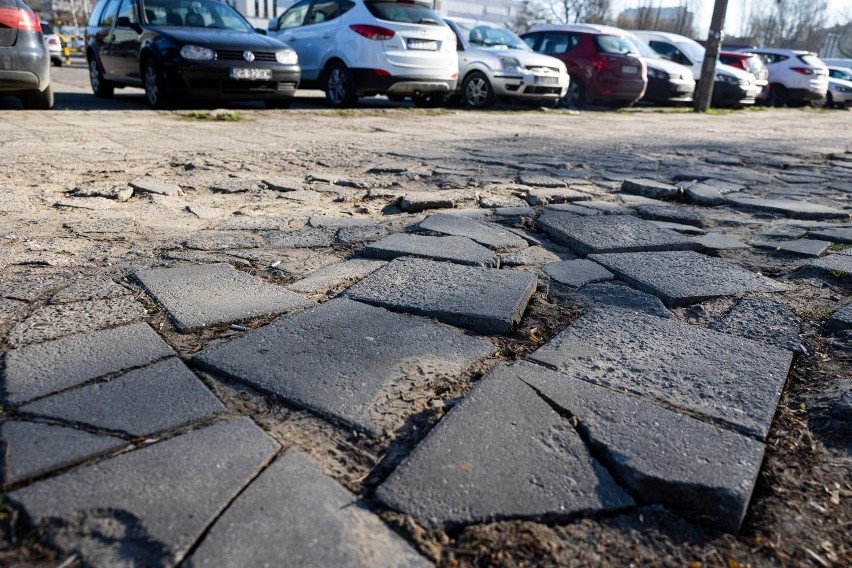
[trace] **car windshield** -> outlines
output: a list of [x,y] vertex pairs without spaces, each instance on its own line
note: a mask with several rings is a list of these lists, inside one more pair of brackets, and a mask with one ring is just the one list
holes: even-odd
[[798,55],[798,59],[807,65],[814,67],[824,67],[824,63],[817,57],[813,55],[808,54]]
[[219,29],[247,33],[254,33],[254,29],[239,13],[226,3],[216,0],[142,0],[141,5],[144,23],[155,26],[164,26]]
[[677,48],[693,62],[699,62],[703,61],[705,54],[705,48],[696,42],[691,40],[676,43]]
[[595,43],[599,52],[614,54],[621,54],[636,53],[636,48],[634,47],[622,37],[607,35],[597,35],[595,38]]
[[455,22],[463,38],[469,43],[473,45],[488,47],[502,47],[525,50],[530,50],[529,46],[515,34],[506,28],[488,25],[463,22]]
[[403,23],[442,25],[441,19],[432,9],[425,5],[412,2],[410,0],[407,2],[366,2],[365,5],[372,15],[381,20]]
[[758,76],[766,71],[766,67],[762,60],[758,55],[754,54],[749,54],[745,61],[749,71],[756,76]]
[[624,38],[634,49],[637,52],[643,57],[647,59],[662,59],[658,53],[646,43],[633,34],[626,34]]

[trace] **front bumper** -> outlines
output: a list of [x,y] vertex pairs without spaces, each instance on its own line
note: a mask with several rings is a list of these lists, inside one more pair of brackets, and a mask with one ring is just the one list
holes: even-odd
[[301,71],[298,65],[290,65],[262,66],[273,70],[270,80],[239,80],[230,78],[230,68],[262,68],[258,65],[242,64],[238,62],[212,61],[203,63],[182,62],[164,66],[163,75],[170,92],[174,96],[189,96],[208,99],[233,100],[259,100],[294,97],[300,81]]
[[714,106],[731,106],[750,105],[754,104],[759,91],[758,87],[753,84],[746,86],[718,81],[714,81],[713,92],[711,103]]
[[693,95],[695,87],[695,82],[691,80],[683,81],[674,81],[670,79],[659,79],[649,77],[647,88],[642,100],[650,102],[660,103],[679,102],[689,102],[693,100]]
[[524,73],[522,74],[496,74],[490,78],[491,84],[496,96],[503,98],[510,97],[528,100],[541,101],[552,101],[560,99],[566,94],[568,87],[568,77],[551,74],[545,74]]
[[406,76],[400,77],[376,74],[376,70],[352,68],[352,72],[358,96],[370,96],[378,94],[388,94],[404,96],[409,95],[447,94],[455,90],[458,82],[456,78],[443,79],[421,78]]
[[817,101],[825,98],[827,90],[823,90],[819,88],[815,90],[811,88],[807,89],[788,89],[788,100],[793,101],[806,102]]

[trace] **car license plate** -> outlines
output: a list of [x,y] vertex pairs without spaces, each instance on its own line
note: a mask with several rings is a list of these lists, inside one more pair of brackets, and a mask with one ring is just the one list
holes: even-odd
[[414,50],[420,50],[437,51],[439,47],[438,42],[434,40],[408,39],[407,42],[407,48]]
[[621,68],[622,73],[631,74],[633,74],[638,73],[639,69],[638,66],[630,65],[622,65]]
[[542,76],[535,76],[535,84],[546,85],[558,85],[558,77]]
[[230,71],[230,75],[231,79],[244,80],[270,80],[272,77],[272,72],[270,69],[254,68],[232,68]]

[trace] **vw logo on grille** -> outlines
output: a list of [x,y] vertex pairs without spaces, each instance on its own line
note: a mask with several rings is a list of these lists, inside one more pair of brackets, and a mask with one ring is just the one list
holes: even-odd
[[255,54],[251,51],[246,50],[242,54],[242,55],[245,61],[250,62],[254,61],[255,59]]

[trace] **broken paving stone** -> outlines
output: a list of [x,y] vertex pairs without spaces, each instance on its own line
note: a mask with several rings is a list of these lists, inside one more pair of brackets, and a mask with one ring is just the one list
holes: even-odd
[[528,363],[520,363],[510,368],[516,377],[529,385],[578,421],[577,427],[593,451],[628,489],[637,502],[645,504],[662,504],[685,515],[730,532],[738,531],[746,512],[764,454],[764,445],[750,438],[571,376],[544,369]]
[[499,366],[492,369],[459,404],[454,407],[377,490],[376,498],[387,506],[411,515],[421,524],[428,526],[467,524],[515,519],[567,518],[578,515],[617,511],[634,505],[632,498],[614,482],[607,470],[593,458],[575,429],[528,386],[515,378],[513,368]]
[[589,208],[574,204],[561,203],[559,204],[554,204],[546,205],[544,209],[548,210],[566,213],[583,216],[590,216],[603,215],[604,213],[600,210]]
[[262,183],[270,190],[285,192],[290,192],[299,191],[304,189],[304,179],[300,177],[281,177],[277,178],[263,178]]
[[305,277],[287,286],[292,291],[304,293],[320,293],[335,289],[348,283],[359,280],[365,277],[386,264],[386,262],[360,259],[353,259],[316,270]]
[[564,188],[568,185],[565,180],[559,178],[538,173],[520,173],[518,176],[518,183],[522,185],[545,188]]
[[395,310],[433,318],[448,324],[467,328],[486,334],[507,334],[521,319],[528,303],[537,287],[537,279],[534,275],[518,271],[481,268],[410,258],[395,260],[345,291],[347,298]]
[[678,187],[663,183],[653,180],[641,178],[623,180],[621,187],[621,191],[625,193],[637,195],[653,199],[670,200],[676,198],[679,191]]
[[216,522],[188,562],[193,567],[216,566],[297,566],[305,568],[361,568],[370,566],[388,568],[424,568],[433,566],[403,539],[384,524],[378,517],[333,479],[325,475],[300,451],[291,448],[270,466],[248,487]]
[[586,285],[578,291],[561,290],[551,289],[555,297],[564,303],[586,307],[598,304],[630,310],[643,312],[662,318],[671,318],[672,315],[658,298],[626,285],[618,283],[595,283]]
[[697,247],[689,238],[667,230],[661,229],[649,222],[630,216],[624,215],[585,217],[550,211],[545,211],[536,221],[554,241],[570,248],[583,255],[604,252],[627,252],[693,249]]
[[282,192],[279,197],[286,200],[309,204],[321,202],[324,196],[317,191],[309,190],[298,190],[292,191]]
[[780,241],[768,241],[755,243],[755,246],[762,248],[768,248],[778,252],[794,254],[803,256],[820,257],[827,251],[832,244],[830,241],[825,241],[809,239],[796,239],[798,240]]
[[780,239],[784,240],[795,239],[803,237],[809,232],[805,229],[795,225],[781,224],[779,225],[771,226],[759,233],[760,236],[772,239]]
[[360,226],[375,226],[375,224],[372,220],[367,218],[347,217],[335,217],[314,215],[309,220],[309,224],[311,227],[320,228],[320,227],[331,228],[353,227]]
[[28,307],[27,303],[0,297],[0,325],[21,315]]
[[105,211],[114,209],[114,204],[112,200],[100,197],[92,197],[88,198],[78,197],[70,199],[61,199],[55,203],[55,207],[65,207],[75,209],[81,209],[95,211]]
[[837,254],[831,254],[816,260],[809,262],[807,266],[822,270],[833,274],[846,275],[852,274],[852,254],[843,254],[849,251],[845,251]]
[[0,435],[6,446],[4,470],[5,474],[4,485],[13,484],[81,461],[100,454],[115,450],[129,444],[129,441],[114,436],[93,434],[74,428],[51,424],[17,421],[8,421],[0,425]]
[[798,219],[816,220],[827,219],[845,219],[849,217],[849,212],[829,207],[802,201],[782,199],[767,199],[756,197],[741,193],[727,195],[728,204],[735,207],[779,214]]
[[244,272],[238,271],[228,264],[221,263],[137,271],[135,275],[147,293],[166,310],[180,332],[185,332],[193,329],[270,315],[275,315],[312,306],[314,303],[282,287],[268,283]]
[[703,227],[703,222],[700,215],[686,208],[668,205],[639,204],[634,208],[641,218],[652,221],[660,221],[683,225],[690,225],[696,227]]
[[528,191],[525,197],[526,201],[532,206],[543,205],[554,203],[565,203],[588,200],[591,199],[591,195],[571,188],[564,187],[564,182],[560,189],[543,188],[533,189]]
[[4,270],[0,276],[0,297],[30,302],[37,300],[67,285],[69,280],[75,277],[73,273],[37,268],[29,268],[12,273],[8,270]]
[[694,238],[694,242],[698,243],[702,248],[713,251],[726,250],[747,249],[752,247],[734,238],[728,236],[715,233],[709,233]]
[[500,250],[526,248],[528,245],[526,241],[500,225],[479,222],[474,220],[447,215],[431,215],[419,224],[420,229],[452,236],[466,237],[480,244],[496,250]]
[[363,256],[376,259],[389,260],[405,256],[411,256],[474,266],[496,267],[500,263],[493,252],[468,238],[454,236],[436,237],[396,233],[366,246],[362,251]]
[[334,242],[334,231],[323,228],[305,227],[305,228],[289,231],[277,231],[266,233],[264,237],[268,244],[273,247],[282,248],[324,248],[333,246]]
[[852,244],[852,227],[839,227],[837,228],[825,228],[807,233],[809,237],[842,244]]
[[704,230],[691,225],[684,225],[676,223],[661,221],[648,221],[651,223],[660,228],[677,232],[685,235],[698,236],[705,234]]
[[128,184],[136,191],[167,196],[179,196],[183,195],[183,192],[179,185],[160,181],[145,179],[135,179]]
[[176,353],[146,324],[139,323],[127,326],[77,335],[13,350],[6,353],[4,380],[5,399],[13,403],[19,403],[68,388],[107,374],[147,364]]
[[590,200],[592,201],[585,201],[577,205],[597,211],[605,215],[622,215],[631,213],[629,209],[616,203],[605,201]]
[[585,259],[572,260],[559,262],[546,265],[541,269],[555,282],[574,288],[580,288],[590,283],[601,282],[613,279],[614,275],[599,264]]
[[231,178],[216,182],[210,185],[210,190],[216,193],[234,194],[238,193],[255,192],[262,188],[261,183],[255,180]]
[[9,343],[15,346],[44,341],[88,331],[128,324],[143,319],[148,314],[143,306],[130,297],[122,296],[116,298],[61,304],[47,305],[36,309],[23,321],[16,325],[9,333]]
[[260,240],[255,236],[250,234],[213,231],[196,231],[192,235],[182,243],[184,247],[192,250],[211,251],[218,251],[234,249],[252,248],[256,248],[260,246]]
[[842,331],[852,329],[852,305],[847,305],[834,313],[826,322],[825,326],[828,331]]
[[71,222],[66,222],[63,226],[80,235],[113,234],[126,234],[136,232],[137,226],[134,220],[128,217],[94,217]]
[[531,219],[535,217],[535,211],[529,207],[508,207],[504,208],[498,208],[493,210],[493,216],[495,221],[516,223],[520,222],[524,219]]
[[792,360],[792,353],[766,344],[666,319],[616,308],[594,308],[530,356],[530,360],[578,378],[613,389],[627,391],[669,407],[673,407],[762,439],[766,439]]
[[173,358],[124,374],[107,382],[93,384],[47,397],[20,407],[18,412],[40,417],[87,425],[99,429],[122,433],[134,437],[146,436],[171,429],[224,412],[224,406],[179,359]]
[[847,390],[841,394],[840,398],[837,402],[833,404],[830,411],[833,418],[848,422],[852,422],[852,381],[847,381],[846,384]]
[[785,304],[762,296],[751,296],[743,299],[729,312],[718,321],[710,325],[710,329],[762,342],[797,353],[802,350],[798,335],[801,325],[801,321]]
[[340,228],[337,234],[337,239],[341,244],[348,245],[354,245],[374,242],[382,239],[389,235],[388,231],[385,227],[377,225],[361,226],[344,227]]
[[488,196],[480,198],[480,207],[492,209],[496,208],[517,207],[526,207],[527,205],[526,201],[517,197]]
[[501,256],[500,261],[502,266],[516,267],[521,266],[541,266],[551,263],[560,262],[562,258],[540,246],[531,246],[527,248],[507,255]]
[[218,231],[276,231],[287,227],[291,219],[286,216],[261,216],[235,215],[215,226]]
[[214,219],[222,216],[224,212],[221,208],[209,207],[198,205],[187,205],[187,210],[200,220],[207,220]]
[[121,202],[129,201],[133,194],[133,189],[126,184],[115,183],[111,182],[93,182],[75,187],[70,193],[71,196],[78,197],[99,197],[115,199]]
[[402,197],[400,204],[400,209],[405,212],[410,213],[414,213],[426,210],[433,209],[451,208],[455,207],[455,201],[451,195],[440,192],[420,192],[418,193],[409,193]]
[[75,554],[88,566],[173,566],[180,562],[206,529],[277,453],[279,446],[246,417],[223,422],[135,450],[8,493],[9,500],[23,507],[35,525],[46,525],[47,536],[62,552]]
[[715,298],[742,294],[757,291],[779,291],[784,287],[770,279],[735,266],[717,258],[710,257],[691,251],[663,252],[590,255],[589,259],[603,265],[621,279],[641,290],[659,297],[667,307],[675,307],[696,303]]
[[717,187],[704,183],[697,183],[684,188],[684,194],[685,200],[690,203],[701,206],[706,206],[710,207],[724,205],[726,202],[724,195]]
[[459,375],[495,350],[489,343],[437,325],[350,300],[336,299],[311,310],[282,318],[267,326],[225,343],[204,350],[193,359],[194,365],[211,372],[223,374],[326,416],[330,416],[372,434],[380,434],[386,422],[381,408],[389,397],[398,398],[407,390],[421,388],[431,381]]

